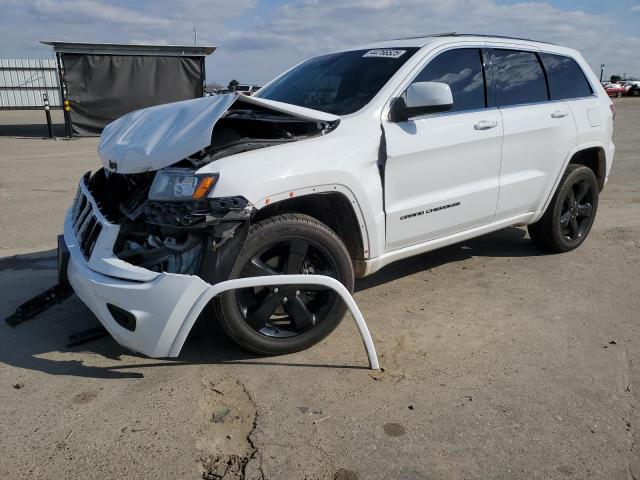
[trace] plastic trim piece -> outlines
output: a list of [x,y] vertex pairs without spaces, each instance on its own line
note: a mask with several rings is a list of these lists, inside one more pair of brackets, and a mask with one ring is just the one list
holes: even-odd
[[264,286],[295,284],[300,285],[320,285],[325,286],[333,290],[340,296],[347,306],[356,324],[368,357],[370,369],[376,370],[380,369],[375,347],[369,330],[362,314],[354,299],[344,285],[334,278],[322,275],[298,275],[261,276],[227,280],[208,287],[201,295],[191,309],[181,327],[172,345],[169,356],[174,357],[178,356],[191,329],[203,308],[209,303],[211,299],[223,292],[237,289]]

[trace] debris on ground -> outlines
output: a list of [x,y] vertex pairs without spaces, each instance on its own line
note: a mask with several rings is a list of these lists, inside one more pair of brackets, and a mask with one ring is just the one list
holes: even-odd
[[57,284],[20,305],[13,314],[5,319],[8,324],[13,327],[27,320],[32,318],[53,306],[60,303],[69,297],[74,293],[70,285]]
[[14,384],[11,386],[15,389],[22,389],[24,386],[24,384],[19,382]]

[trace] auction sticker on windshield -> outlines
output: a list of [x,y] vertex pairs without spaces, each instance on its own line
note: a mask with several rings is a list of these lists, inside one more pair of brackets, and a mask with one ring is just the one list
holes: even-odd
[[401,57],[407,50],[389,49],[374,49],[376,50],[371,50],[367,52],[363,55],[363,58],[367,57],[390,58],[396,59]]

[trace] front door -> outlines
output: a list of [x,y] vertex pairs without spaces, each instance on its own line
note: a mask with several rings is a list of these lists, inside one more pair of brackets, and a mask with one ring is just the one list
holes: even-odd
[[452,110],[445,113],[426,115],[401,122],[383,121],[387,153],[385,176],[386,245],[387,251],[413,245],[489,223],[494,217],[498,196],[503,127],[500,112],[491,105],[490,97],[487,93],[482,52],[480,48],[460,48],[447,50],[436,55],[416,77],[413,82],[431,81],[448,83],[451,88],[454,102]]

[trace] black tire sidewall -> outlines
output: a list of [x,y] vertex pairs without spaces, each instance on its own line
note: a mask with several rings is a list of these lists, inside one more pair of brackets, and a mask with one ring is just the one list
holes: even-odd
[[[553,240],[557,245],[561,251],[569,251],[575,249],[584,242],[590,231],[594,222],[598,205],[598,185],[596,177],[592,170],[584,166],[579,166],[564,178],[554,199],[553,210],[551,221]],[[592,211],[586,228],[579,241],[575,242],[568,241],[562,233],[562,229],[560,223],[560,218],[562,207],[568,191],[577,182],[584,180],[588,181],[593,192]]]
[[[311,217],[298,214],[286,214],[271,218],[252,226],[248,238],[229,278],[238,278],[246,264],[256,253],[273,244],[295,238],[304,239],[322,250],[331,257],[336,269],[338,279],[352,293],[354,282],[353,266],[347,249],[334,232],[325,225]],[[346,310],[345,304],[338,297],[324,320],[308,331],[296,336],[287,338],[272,338],[261,334],[249,326],[238,309],[236,291],[222,293],[216,303],[218,320],[226,333],[241,346],[257,353],[271,355],[291,353],[305,349],[317,343],[331,333],[341,321]]]

